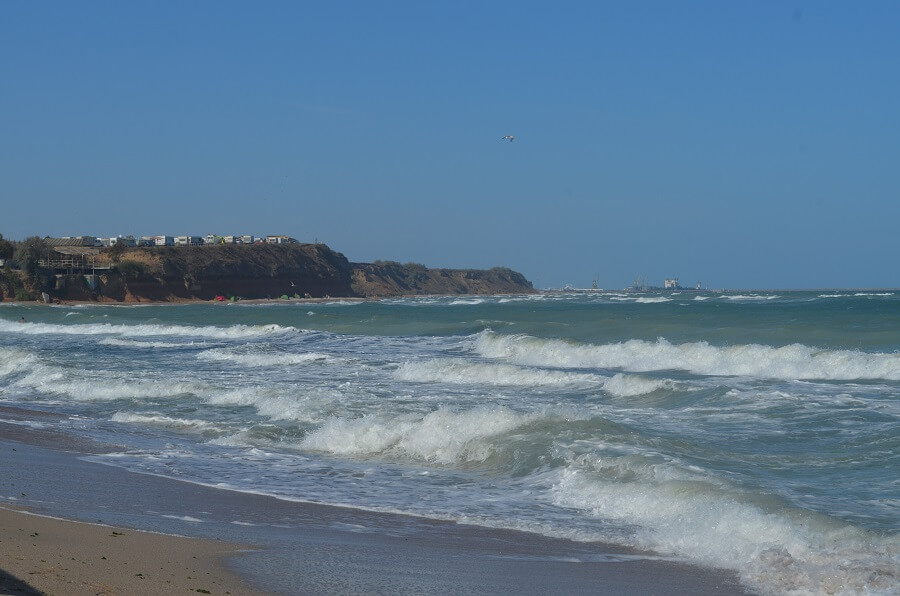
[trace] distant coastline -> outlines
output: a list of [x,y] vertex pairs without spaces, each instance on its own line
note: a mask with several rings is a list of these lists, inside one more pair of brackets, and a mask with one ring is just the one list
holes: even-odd
[[49,239],[30,240],[35,246],[31,262],[16,263],[9,258],[0,271],[0,300],[57,302],[170,303],[200,301],[358,299],[424,295],[488,295],[534,293],[533,285],[520,273],[504,267],[488,269],[459,269],[429,268],[421,264],[378,261],[371,263],[352,263],[342,254],[325,245],[300,242],[171,246],[150,246],[53,244]]

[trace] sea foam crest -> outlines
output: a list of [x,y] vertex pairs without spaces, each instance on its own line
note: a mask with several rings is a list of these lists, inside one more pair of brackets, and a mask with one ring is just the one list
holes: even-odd
[[233,389],[211,390],[204,397],[209,404],[220,406],[247,406],[255,408],[259,414],[273,420],[290,420],[299,422],[314,423],[319,422],[333,411],[332,405],[337,395],[328,392],[335,390],[310,388],[302,392],[290,391],[272,386],[248,386]]
[[494,453],[496,448],[493,438],[513,430],[534,420],[535,416],[520,414],[503,407],[484,407],[461,412],[441,408],[424,416],[408,415],[398,418],[372,415],[351,419],[337,417],[331,418],[303,439],[301,446],[306,449],[341,455],[371,456],[382,455],[446,464],[484,461]]
[[896,571],[898,542],[896,537],[881,537],[823,516],[784,509],[765,510],[723,484],[699,478],[681,479],[669,469],[673,464],[648,465],[634,460],[603,463],[603,457],[597,465],[611,466],[621,474],[629,470],[634,481],[625,482],[605,479],[608,470],[598,474],[575,462],[564,470],[553,488],[553,498],[558,505],[582,509],[601,519],[614,520],[636,529],[632,538],[633,546],[683,556],[701,564],[738,571],[742,580],[763,594],[893,594],[899,586]]
[[216,431],[220,429],[214,424],[205,420],[174,418],[157,413],[149,414],[143,414],[123,412],[117,412],[110,418],[114,422],[147,426],[159,426],[176,430],[189,432]]
[[462,359],[438,359],[434,360],[404,362],[394,373],[395,378],[405,381],[429,383],[435,382],[453,384],[478,384],[498,386],[542,387],[551,386],[580,386],[585,387],[596,386],[613,395],[623,397],[642,395],[664,388],[674,389],[674,382],[667,380],[650,379],[639,376],[619,373],[611,377],[587,373],[575,373],[550,369],[532,368],[503,364],[470,362]]
[[197,383],[181,382],[165,379],[136,381],[128,379],[116,378],[115,374],[102,373],[103,381],[98,383],[97,378],[82,378],[74,376],[63,370],[45,366],[38,366],[32,372],[14,384],[20,387],[27,387],[39,393],[68,397],[77,401],[108,401],[120,399],[167,399],[189,395],[197,395],[206,391],[206,386]]
[[97,343],[104,345],[144,349],[161,349],[180,348],[196,346],[209,345],[203,343],[187,342],[179,343],[175,342],[145,341],[122,339],[107,337]]
[[198,359],[203,360],[225,362],[231,362],[249,367],[285,366],[309,364],[315,362],[324,362],[329,359],[328,355],[313,352],[302,353],[240,352],[224,348],[217,348],[203,351],[196,355]]
[[773,300],[781,297],[777,295],[762,295],[752,294],[750,295],[724,295],[721,297],[728,300],[739,301],[760,301]]
[[572,343],[560,340],[538,338],[522,335],[499,335],[489,330],[477,335],[474,344],[476,352],[485,357],[503,358],[520,365],[580,368],[617,368],[630,371],[684,370],[697,374],[721,376],[746,376],[759,378],[840,380],[871,379],[900,380],[900,353],[868,353],[844,350],[821,350],[800,344],[777,347],[755,344],[719,347],[703,342],[673,344],[662,338],[654,342],[637,340],[601,345]]
[[38,358],[34,354],[20,349],[0,348],[0,377],[4,377],[19,372],[29,369],[38,363]]
[[274,324],[254,326],[244,325],[234,325],[226,327],[148,324],[127,325],[104,323],[63,325],[46,323],[17,323],[0,320],[0,332],[29,334],[30,335],[55,334],[66,335],[116,335],[124,337],[163,336],[205,337],[218,339],[249,338],[275,335],[299,331],[293,327]]
[[44,362],[34,354],[17,350],[7,350],[0,348],[0,378],[19,373],[7,387],[24,389],[43,395],[68,398],[78,401],[106,401],[120,399],[141,399],[170,398],[190,394],[201,394],[207,387],[199,383],[148,378],[134,379],[124,373],[109,371],[96,371],[87,372],[74,368],[57,366]]
[[599,375],[568,372],[564,371],[529,368],[505,364],[471,362],[463,359],[449,358],[441,359],[404,362],[394,373],[395,378],[405,381],[430,383],[435,382],[454,384],[479,384],[505,386],[600,385],[607,379]]
[[612,377],[605,379],[603,385],[603,389],[607,392],[615,396],[622,397],[630,397],[647,394],[662,389],[674,389],[675,385],[671,380],[663,379],[652,379],[630,374],[618,373]]

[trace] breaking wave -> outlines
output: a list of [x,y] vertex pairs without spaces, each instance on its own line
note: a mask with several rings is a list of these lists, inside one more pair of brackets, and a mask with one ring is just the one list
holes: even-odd
[[98,344],[105,345],[134,348],[155,349],[181,348],[201,345],[207,345],[203,343],[187,342],[182,343],[170,342],[148,341],[129,340],[113,338],[103,338]]
[[142,414],[122,412],[117,412],[111,418],[112,422],[153,426],[158,426],[185,432],[221,431],[217,425],[204,420],[175,418],[159,414]]
[[477,353],[485,357],[502,358],[519,365],[546,366],[565,368],[616,368],[634,372],[683,370],[698,374],[718,376],[742,376],[791,380],[805,379],[836,380],[877,379],[900,380],[900,353],[868,353],[855,351],[818,349],[800,344],[793,344],[781,347],[753,344],[719,347],[703,342],[673,344],[662,338],[654,342],[635,340],[601,345],[572,343],[553,339],[543,339],[522,335],[499,335],[489,330],[476,335],[474,346]]
[[73,378],[61,372],[53,372],[39,368],[13,385],[20,387],[27,387],[41,394],[69,397],[77,401],[110,401],[122,399],[168,399],[190,395],[198,395],[207,390],[205,386],[197,383],[177,382],[166,379],[136,381],[124,379],[116,379],[105,373],[104,382],[99,382],[94,378]]
[[777,295],[758,295],[752,294],[750,295],[723,295],[722,298],[730,300],[739,301],[760,301],[773,300],[781,297]]
[[832,594],[888,594],[897,588],[896,568],[898,543],[896,537],[883,537],[826,517],[773,504],[761,505],[739,490],[698,471],[692,472],[673,462],[651,462],[635,456],[597,458],[596,454],[572,459],[552,489],[554,502],[562,506],[580,509],[599,519],[616,521],[634,529],[629,541],[635,547],[688,558],[700,564],[737,571],[743,581],[765,594]]
[[324,362],[329,359],[328,355],[313,352],[307,353],[275,353],[262,351],[254,352],[238,352],[224,348],[217,348],[204,351],[197,354],[197,358],[202,360],[237,363],[243,366],[256,367],[302,365],[317,362]]
[[24,350],[4,348],[0,348],[0,377],[4,377],[24,370],[29,369],[38,363],[38,358],[33,354]]
[[674,389],[675,385],[672,381],[668,380],[650,379],[636,375],[631,375],[619,373],[605,380],[603,385],[603,389],[612,395],[619,397],[629,397],[647,394],[662,389]]
[[64,325],[44,323],[18,323],[0,320],[0,332],[17,333],[32,335],[54,334],[65,335],[116,335],[124,337],[159,336],[198,337],[207,337],[217,339],[252,338],[276,335],[300,331],[294,327],[286,327],[275,324],[252,326],[239,324],[226,327],[147,324],[126,325],[105,323]]
[[475,363],[460,359],[438,359],[432,360],[404,362],[394,373],[395,378],[405,381],[426,383],[435,382],[455,384],[476,384],[518,386],[587,385],[601,385],[605,380],[603,376],[551,370],[526,368],[512,365],[489,363]]
[[305,437],[300,446],[306,449],[340,455],[369,456],[378,455],[417,460],[446,465],[457,463],[485,461],[495,453],[496,445],[492,438],[511,431],[534,420],[537,416],[520,414],[503,407],[484,407],[461,412],[441,408],[422,417],[411,415],[399,417],[385,417],[373,415],[352,419],[338,417],[330,418],[316,430]]
[[587,373],[578,373],[491,363],[476,363],[460,359],[441,359],[439,360],[413,361],[404,363],[394,372],[395,378],[405,381],[427,383],[472,384],[531,387],[564,386],[598,387],[615,396],[626,397],[650,393],[659,389],[675,387],[671,381],[665,380],[649,379],[635,375],[617,374],[611,377]]

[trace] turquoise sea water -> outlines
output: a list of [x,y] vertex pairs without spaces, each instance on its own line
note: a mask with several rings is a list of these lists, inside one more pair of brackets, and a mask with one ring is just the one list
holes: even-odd
[[589,541],[621,543],[706,566],[736,570],[749,588],[765,593],[895,593],[900,587],[897,534],[900,487],[900,291],[767,292],[738,293],[561,293],[514,297],[417,298],[362,302],[147,306],[0,306],[0,403],[62,414],[57,422],[32,422],[122,446],[116,452],[93,459],[131,469],[231,489],[354,507],[408,513]]

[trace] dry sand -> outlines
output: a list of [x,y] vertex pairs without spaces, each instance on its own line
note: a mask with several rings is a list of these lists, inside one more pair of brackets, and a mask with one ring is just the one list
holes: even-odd
[[262,594],[248,586],[222,564],[222,557],[237,554],[241,547],[229,543],[172,536],[57,519],[0,507],[0,594],[35,594],[40,593],[66,595],[162,594]]

